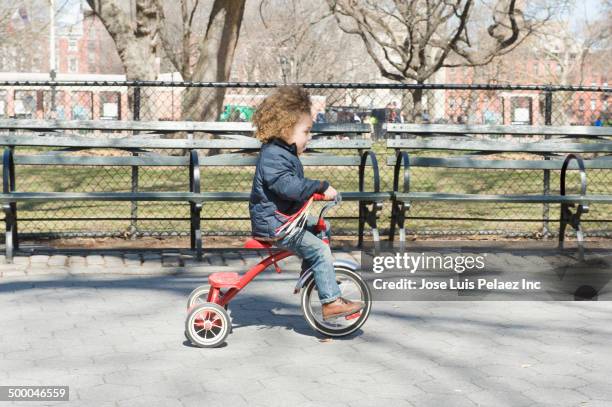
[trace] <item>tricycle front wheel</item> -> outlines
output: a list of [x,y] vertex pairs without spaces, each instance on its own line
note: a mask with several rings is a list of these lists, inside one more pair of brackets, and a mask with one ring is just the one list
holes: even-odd
[[231,322],[228,314],[225,309],[217,304],[211,303],[204,303],[199,305],[195,305],[190,311],[187,316],[185,324],[185,336],[196,346],[204,348],[210,348],[217,347],[224,343],[231,329]]
[[365,306],[361,311],[353,315],[345,317],[341,317],[325,321],[322,315],[322,306],[318,297],[314,276],[311,276],[306,282],[301,293],[301,300],[302,310],[306,320],[313,329],[327,336],[336,337],[340,337],[349,335],[359,329],[366,321],[371,310],[372,303],[370,290],[359,274],[353,270],[342,266],[335,266],[336,278],[340,288],[342,297],[348,300],[364,302]]

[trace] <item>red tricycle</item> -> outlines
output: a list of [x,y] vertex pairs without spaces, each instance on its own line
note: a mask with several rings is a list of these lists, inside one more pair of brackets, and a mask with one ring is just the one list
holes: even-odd
[[[195,346],[207,348],[220,346],[224,342],[231,331],[231,321],[227,311],[230,302],[245,286],[270,265],[274,265],[276,272],[282,272],[277,262],[295,254],[288,250],[279,250],[273,252],[271,243],[250,238],[245,243],[243,247],[253,249],[267,249],[270,255],[252,267],[242,276],[234,272],[219,272],[211,274],[208,278],[209,284],[198,287],[190,294],[187,302],[188,312],[185,324],[185,336]],[[324,320],[322,314],[322,307],[318,297],[313,272],[309,269],[301,272],[293,294],[301,293],[301,308],[308,324],[315,330],[327,336],[338,337],[349,335],[361,327],[368,318],[372,304],[370,290],[358,272],[358,265],[352,261],[339,260],[334,262],[336,277],[343,298],[353,301],[360,301],[365,305],[361,310],[351,315]],[[321,210],[314,231],[328,244],[324,215],[332,207],[341,202],[341,196],[339,193],[335,200],[327,202]],[[308,210],[312,202],[325,200],[323,194],[314,194],[306,203],[299,212],[292,216],[293,226],[303,227]]]

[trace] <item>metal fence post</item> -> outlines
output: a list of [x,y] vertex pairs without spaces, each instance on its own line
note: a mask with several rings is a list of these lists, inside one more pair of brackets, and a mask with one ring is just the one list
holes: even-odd
[[[545,90],[545,122],[544,124],[548,126],[552,125],[552,90],[549,88]],[[542,236],[545,238],[549,238],[551,236],[549,227],[550,215],[550,208],[549,204],[543,204],[543,219]],[[543,194],[547,196],[550,192],[550,170],[545,168],[543,176]],[[550,160],[550,155],[544,154],[544,160]],[[544,139],[548,139],[551,137],[547,135]]]
[[[137,229],[138,201],[131,201],[131,216],[129,232],[131,240],[135,239],[138,231]],[[138,85],[134,87],[133,100],[133,121],[140,121],[141,97],[141,89]],[[131,166],[131,192],[133,193],[138,192],[139,166]],[[132,156],[138,156],[138,152],[132,152]],[[138,132],[134,130],[133,134],[138,134]]]

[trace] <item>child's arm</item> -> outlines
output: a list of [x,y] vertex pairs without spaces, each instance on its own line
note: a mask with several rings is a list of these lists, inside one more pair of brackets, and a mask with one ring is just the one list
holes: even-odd
[[306,201],[314,192],[324,193],[330,185],[327,181],[314,180],[306,178],[300,178],[295,173],[290,163],[286,158],[281,158],[274,160],[266,160],[263,163],[263,179],[266,186],[273,192],[285,200],[294,201]]

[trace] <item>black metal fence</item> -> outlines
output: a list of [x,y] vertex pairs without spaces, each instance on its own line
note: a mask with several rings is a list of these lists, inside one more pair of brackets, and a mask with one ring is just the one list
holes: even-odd
[[[373,128],[374,147],[381,166],[381,190],[392,190],[392,168],[384,163],[393,152],[385,149],[383,123],[389,122],[450,123],[524,125],[571,125],[612,126],[612,116],[609,104],[612,91],[609,87],[454,85],[342,84],[301,84],[310,90],[316,115],[316,121],[337,123],[356,122],[370,123]],[[249,121],[259,102],[278,84],[268,83],[99,82],[0,82],[0,118],[60,119],[65,120],[168,120]],[[75,203],[20,204],[20,232],[26,235],[78,236],[87,235],[188,235],[188,206],[163,203],[107,203],[75,202]],[[408,224],[408,233],[431,234],[489,234],[534,236],[557,227],[547,227],[547,222],[558,220],[558,207],[537,205],[464,204],[428,204],[414,204],[410,212],[413,218]],[[184,169],[143,167],[135,171],[129,168],[107,167],[100,168],[76,167],[46,168],[44,172],[34,166],[17,168],[17,190],[130,191],[136,183],[140,190],[186,190]],[[495,193],[540,193],[558,188],[558,174],[539,171],[440,170],[419,168],[412,171],[414,189],[428,191]],[[249,234],[247,204],[211,205],[204,207],[203,222],[207,234]],[[203,169],[203,190],[216,190],[249,191],[253,170],[227,167]],[[357,184],[357,170],[321,168],[307,169],[307,176],[318,178],[326,177],[341,190]],[[610,206],[593,206],[584,224],[588,234],[610,234]],[[612,170],[588,170],[589,192],[612,194]],[[340,220],[334,223],[335,230],[345,234],[356,233],[356,221]],[[334,215],[341,217],[355,216],[356,208],[346,202]],[[382,229],[388,227],[390,207],[383,210]],[[164,220],[168,213],[185,220]]]

